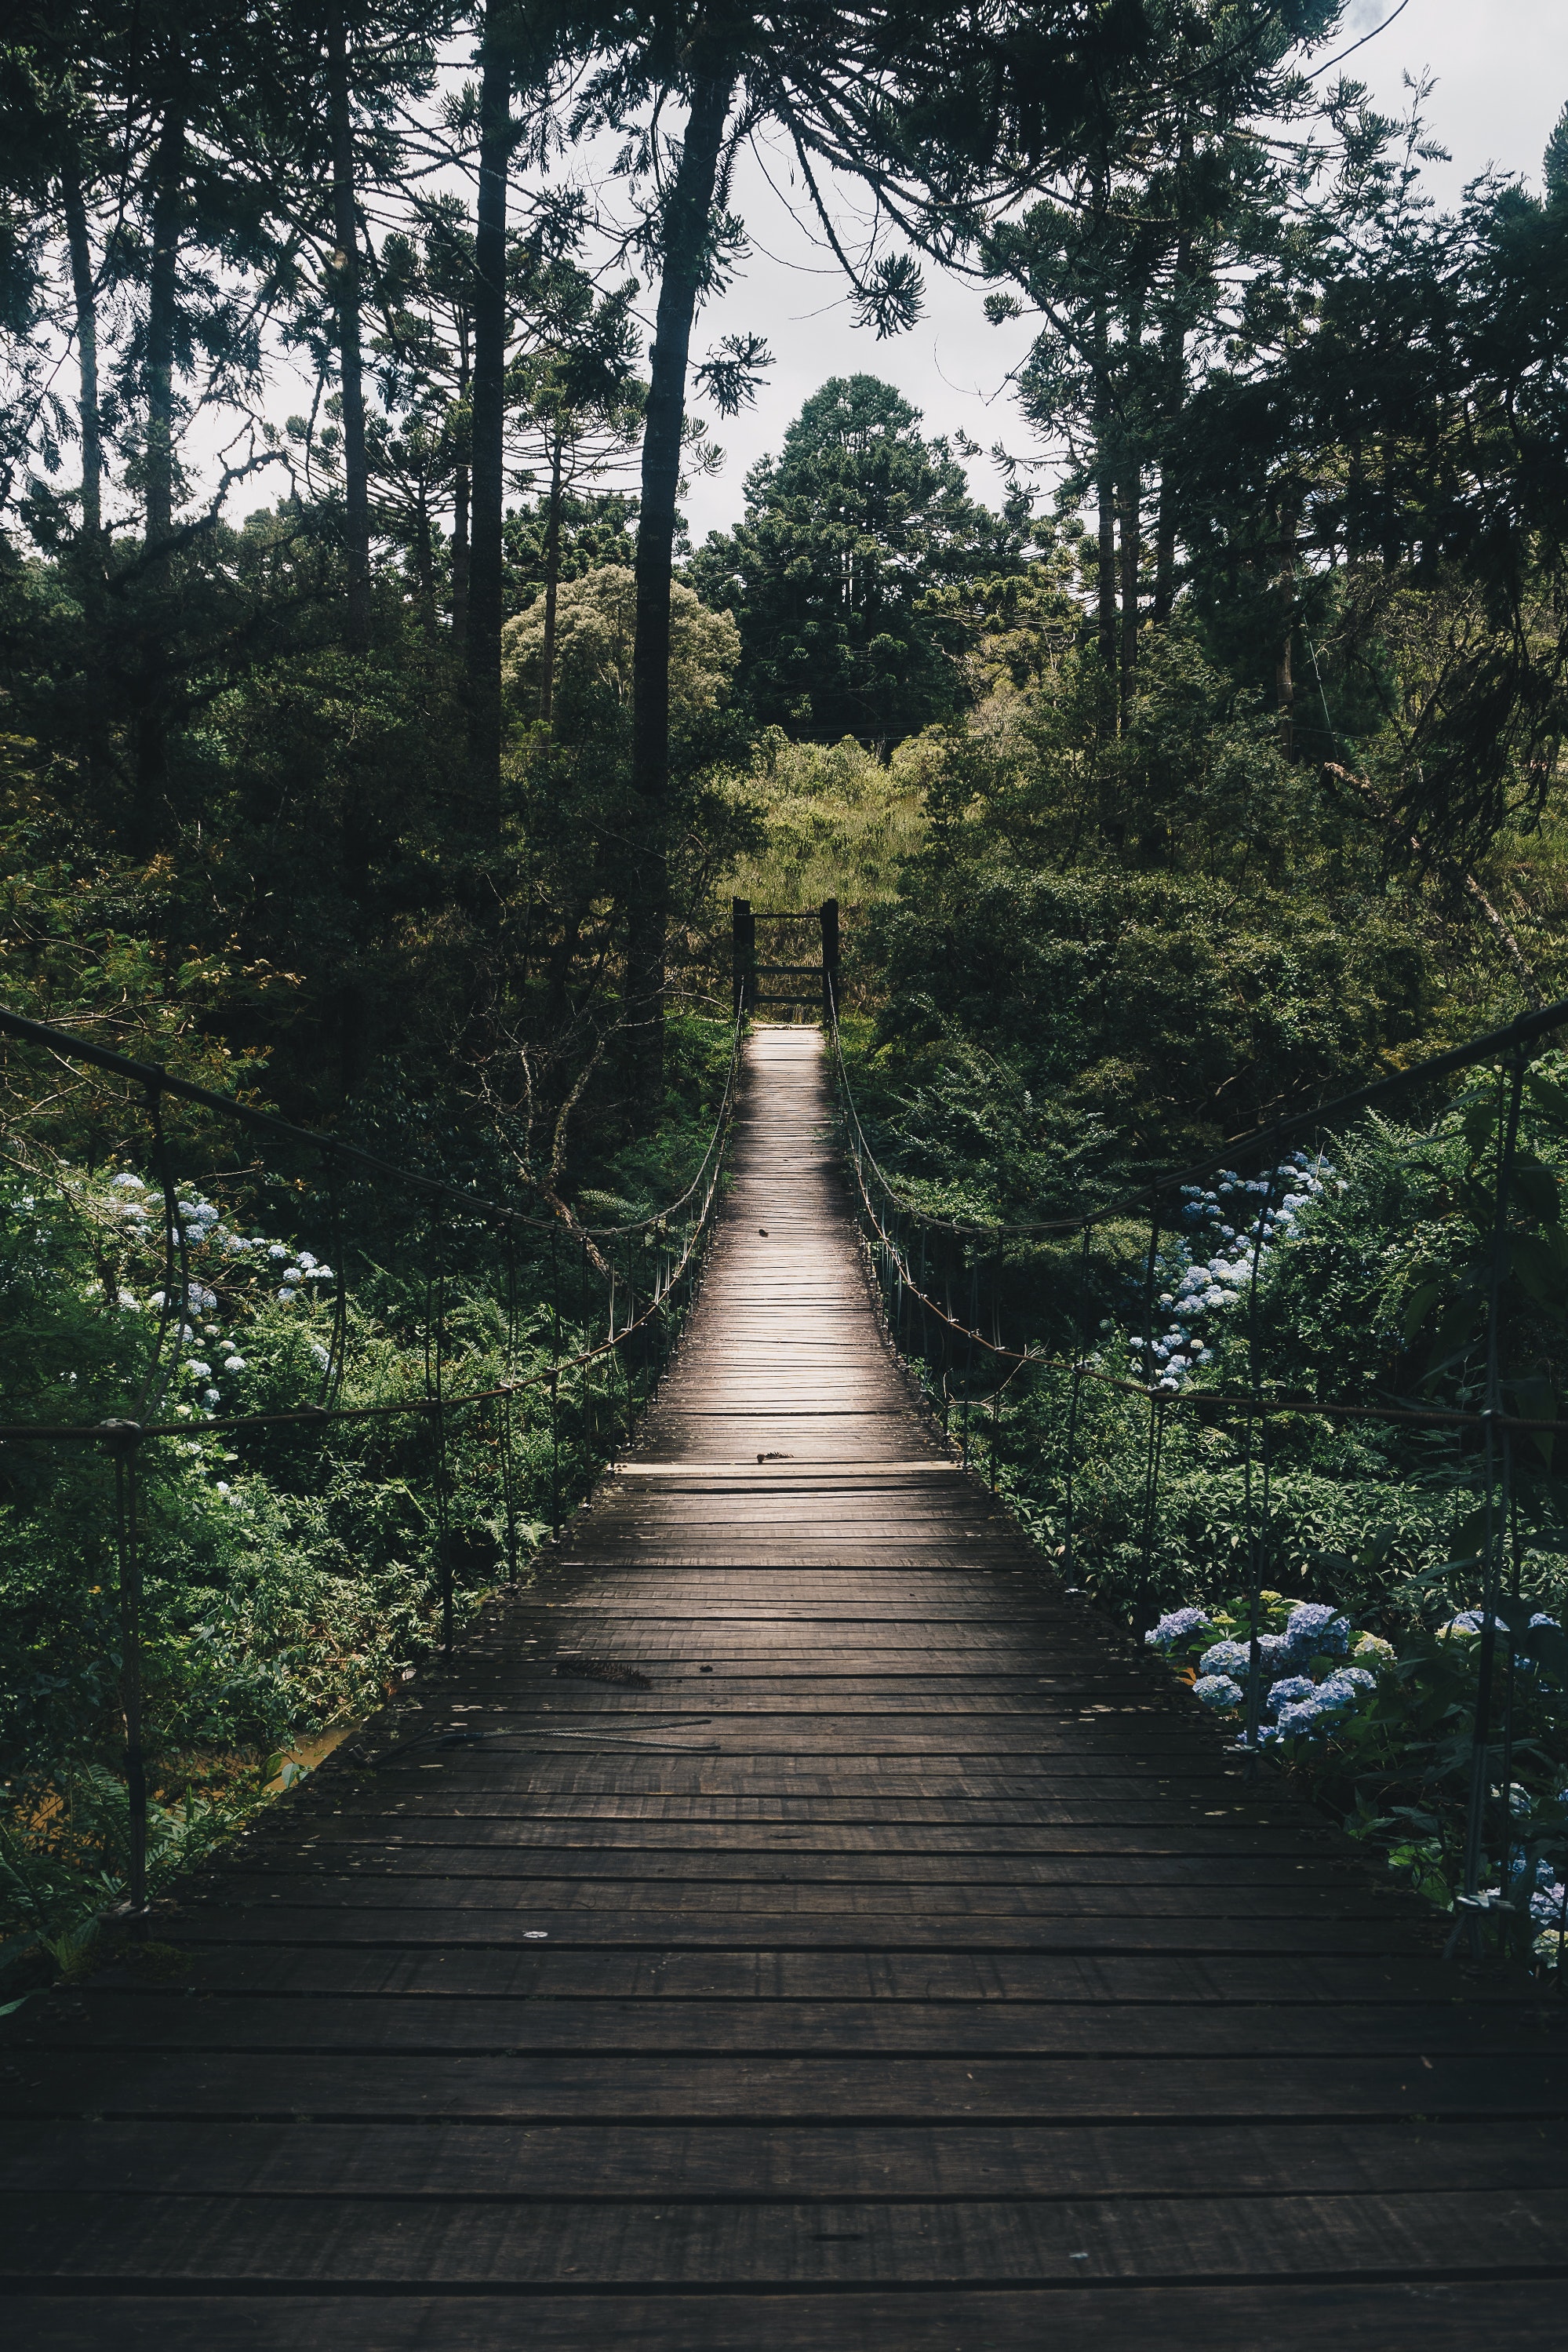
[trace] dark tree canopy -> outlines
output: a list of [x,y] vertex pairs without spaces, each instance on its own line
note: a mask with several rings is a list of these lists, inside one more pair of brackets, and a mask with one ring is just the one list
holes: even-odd
[[781,455],[762,460],[746,476],[747,518],[732,533],[712,533],[690,569],[703,595],[735,611],[743,638],[742,689],[758,719],[818,740],[853,735],[883,746],[953,712],[965,698],[944,590],[1019,566],[1028,529],[1021,513],[999,518],[970,498],[964,471],[947,439],[922,436],[919,413],[881,379],[861,374],[831,379],[810,397],[787,432]]

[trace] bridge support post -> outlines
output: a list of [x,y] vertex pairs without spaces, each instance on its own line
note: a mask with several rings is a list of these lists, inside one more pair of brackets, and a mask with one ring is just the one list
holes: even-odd
[[823,1003],[824,1027],[830,1023],[838,1000],[840,933],[839,927],[839,903],[835,898],[821,903],[820,914],[821,936]]
[[754,1007],[757,992],[756,955],[756,918],[749,901],[736,897],[732,901],[732,992],[734,1017],[737,1019]]

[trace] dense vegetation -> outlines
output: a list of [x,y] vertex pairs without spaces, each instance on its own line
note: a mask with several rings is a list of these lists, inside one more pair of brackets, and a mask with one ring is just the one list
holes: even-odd
[[[1231,1710],[1254,1522],[1243,1433],[1201,1396],[1257,1379],[1300,1407],[1269,1424],[1266,1628],[1305,1691],[1281,1750],[1439,1900],[1452,1899],[1475,1716],[1474,1609],[1496,1549],[1474,1526],[1479,1458],[1465,1436],[1312,1414],[1313,1400],[1475,1404],[1489,1343],[1489,1074],[1312,1140],[1288,1221],[1271,1220],[1249,1347],[1227,1274],[1257,1213],[1247,1133],[1562,992],[1568,865],[1560,754],[1568,702],[1568,127],[1552,141],[1540,194],[1494,176],[1444,215],[1422,193],[1428,129],[1379,118],[1354,82],[1310,75],[1337,8],[1018,6],[1010,45],[963,11],[779,12],[280,5],[258,9],[20,8],[1,42],[0,324],[0,992],[5,1004],[529,1211],[535,1237],[506,1257],[486,1228],[446,1235],[397,1187],[328,1184],[311,1156],[262,1151],[222,1115],[168,1108],[168,1147],[193,1264],[171,1308],[156,1227],[157,1154],[138,1097],[34,1047],[5,1044],[0,1418],[59,1423],[124,1413],[171,1312],[180,1357],[168,1402],[193,1429],[141,1454],[156,1863],[162,1869],[402,1678],[437,1637],[444,1576],[471,1606],[584,1490],[626,1391],[583,1390],[552,1433],[535,1398],[458,1422],[439,1446],[421,1416],[225,1437],[226,1413],[422,1393],[434,1317],[455,1384],[488,1389],[588,1323],[551,1286],[549,1240],[657,1213],[700,1161],[728,1063],[727,899],[846,906],[845,1047],[870,1136],[904,1201],[962,1223],[1022,1225],[1109,1202],[1160,1167],[1230,1158],[1155,1256],[1159,1328],[1145,1333],[1147,1229],[1113,1218],[1083,1263],[1038,1236],[1003,1245],[1010,1308],[1031,1344],[1161,1391],[1161,1486],[1149,1511],[1147,1401],[1084,1379],[1065,1448],[1069,1373],[1030,1369],[996,1406],[998,1475],[1048,1552],[1062,1555],[1071,1474],[1073,1573],[1139,1627],[1193,1612],[1161,1644]],[[883,335],[919,317],[924,268],[959,268],[1036,327],[998,512],[972,495],[963,443],[867,371],[825,383],[741,488],[732,528],[688,544],[681,478],[720,463],[709,424],[750,399],[770,359],[759,336],[689,348],[703,297],[747,259],[729,173],[758,125],[789,142],[860,320]],[[0,1477],[1,1755],[12,1922],[68,1938],[115,1895],[127,1856],[112,1465],[98,1449],[10,1445]],[[1562,1615],[1562,1514],[1548,1440],[1512,1465],[1509,1675],[1521,1689],[1518,1854],[1560,1868],[1563,1723],[1546,1617]],[[1563,1070],[1548,1056],[1531,1081],[1502,1314],[1511,1403],[1551,1420],[1563,1388]],[[834,225],[846,175],[903,242],[862,252]],[[573,142],[613,134],[613,223],[572,174]]]

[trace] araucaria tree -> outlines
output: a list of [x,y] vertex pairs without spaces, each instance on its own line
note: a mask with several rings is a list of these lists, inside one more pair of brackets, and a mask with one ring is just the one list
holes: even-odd
[[831,380],[811,396],[786,434],[780,456],[763,459],[746,477],[746,519],[729,534],[712,534],[692,564],[692,576],[708,601],[736,612],[743,646],[742,684],[754,718],[820,741],[854,735],[880,751],[965,707],[964,640],[943,593],[1020,567],[1030,534],[1026,509],[1000,520],[970,498],[962,467],[948,441],[921,436],[919,414],[888,384],[864,374]]

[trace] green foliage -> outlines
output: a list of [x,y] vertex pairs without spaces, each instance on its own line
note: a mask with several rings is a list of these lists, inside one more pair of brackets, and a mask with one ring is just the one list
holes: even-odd
[[1029,533],[1024,515],[999,520],[970,499],[962,468],[946,441],[926,442],[917,430],[920,416],[891,387],[870,376],[831,379],[810,398],[786,434],[780,457],[762,460],[746,478],[747,518],[730,535],[712,534],[691,565],[691,578],[706,601],[736,612],[742,645],[741,688],[757,720],[822,740],[852,736],[883,750],[961,706],[967,697],[960,662],[965,635],[939,592],[1019,566]]
[[[630,714],[636,627],[635,578],[630,568],[604,563],[561,585],[556,612],[557,734],[569,741],[591,729],[597,714]],[[672,587],[669,684],[673,723],[681,731],[727,697],[740,655],[740,642],[731,615],[706,610],[692,590],[677,581]],[[503,634],[503,677],[510,705],[519,717],[531,718],[538,707],[544,629],[544,606],[537,600],[506,625]]]
[[877,1081],[965,1090],[960,1038],[1007,1064],[1037,1099],[1055,1098],[1066,1116],[1102,1123],[1117,1136],[1123,1167],[1190,1158],[1267,1108],[1333,1093],[1363,1073],[1372,1050],[1400,1047],[1438,989],[1427,953],[1393,910],[1357,894],[1327,903],[1195,875],[1142,874],[1107,864],[1061,873],[967,857],[961,838],[954,857],[944,842],[908,872],[899,902],[876,911],[866,929],[886,995]]
[[894,896],[904,862],[920,847],[925,834],[925,788],[933,759],[920,738],[900,745],[885,764],[850,736],[834,745],[794,744],[779,727],[765,728],[748,767],[726,781],[736,806],[757,815],[763,835],[757,849],[732,863],[726,878],[730,891],[762,908],[810,909],[831,897],[850,911]]

